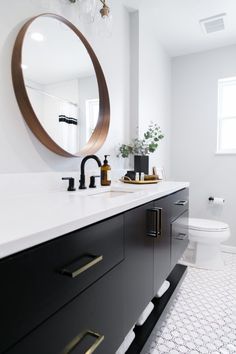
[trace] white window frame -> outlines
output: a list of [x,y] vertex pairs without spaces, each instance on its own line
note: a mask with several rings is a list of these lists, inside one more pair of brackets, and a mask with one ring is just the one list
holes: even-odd
[[221,110],[222,104],[222,89],[224,85],[228,85],[235,84],[236,86],[236,77],[231,77],[229,78],[219,79],[218,82],[218,113],[217,132],[217,149],[216,154],[236,154],[236,148],[234,149],[222,149],[221,146],[221,133],[222,121],[233,119],[236,119],[236,116],[231,116],[227,117],[221,116],[222,108]]

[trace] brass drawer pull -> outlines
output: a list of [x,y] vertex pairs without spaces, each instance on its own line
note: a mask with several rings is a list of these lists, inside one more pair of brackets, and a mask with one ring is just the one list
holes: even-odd
[[184,206],[188,204],[188,201],[186,200],[180,200],[176,202],[173,204],[179,206]]
[[103,341],[105,339],[104,335],[101,335],[90,330],[86,330],[74,338],[65,348],[62,352],[61,354],[70,354],[79,344],[86,336],[91,336],[95,338],[96,339],[94,343],[89,349],[84,352],[84,354],[91,354],[95,352],[95,351]]
[[182,240],[186,240],[188,238],[188,234],[180,233],[175,237],[175,239]]
[[61,273],[68,276],[72,278],[74,278],[86,271],[90,268],[97,264],[103,260],[103,255],[97,256],[87,255],[86,257],[93,258],[89,262],[82,266],[78,268],[74,269],[73,265],[66,268],[62,269]]

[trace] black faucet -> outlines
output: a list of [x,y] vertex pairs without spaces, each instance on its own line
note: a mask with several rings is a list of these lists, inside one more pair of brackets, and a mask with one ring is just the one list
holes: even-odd
[[86,161],[90,159],[94,159],[97,163],[100,168],[101,166],[101,162],[99,158],[95,155],[89,155],[85,157],[84,157],[81,163],[81,169],[80,167],[81,171],[80,179],[79,183],[80,181],[79,189],[86,189],[85,182],[85,174],[84,170]]

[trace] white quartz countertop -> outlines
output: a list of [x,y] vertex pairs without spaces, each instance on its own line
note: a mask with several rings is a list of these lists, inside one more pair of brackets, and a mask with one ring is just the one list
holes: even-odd
[[[102,220],[156,199],[172,193],[189,186],[189,184],[184,182],[170,182],[164,181],[157,184],[143,185],[134,185],[119,183],[114,184],[110,187],[101,187],[91,190],[71,192],[56,192],[25,195],[18,195],[1,198],[0,207],[0,258],[5,257],[31,247]],[[118,194],[111,198],[101,192],[116,191],[122,190],[127,192]]]

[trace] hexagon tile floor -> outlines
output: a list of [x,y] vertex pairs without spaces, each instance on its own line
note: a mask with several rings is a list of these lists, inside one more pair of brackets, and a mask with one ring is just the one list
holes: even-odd
[[176,354],[180,353],[195,354],[201,353],[220,354],[231,354],[236,353],[236,254],[232,254],[224,253],[225,263],[225,269],[221,271],[211,271],[198,269],[190,267],[182,285],[167,316],[149,350],[146,354]]

